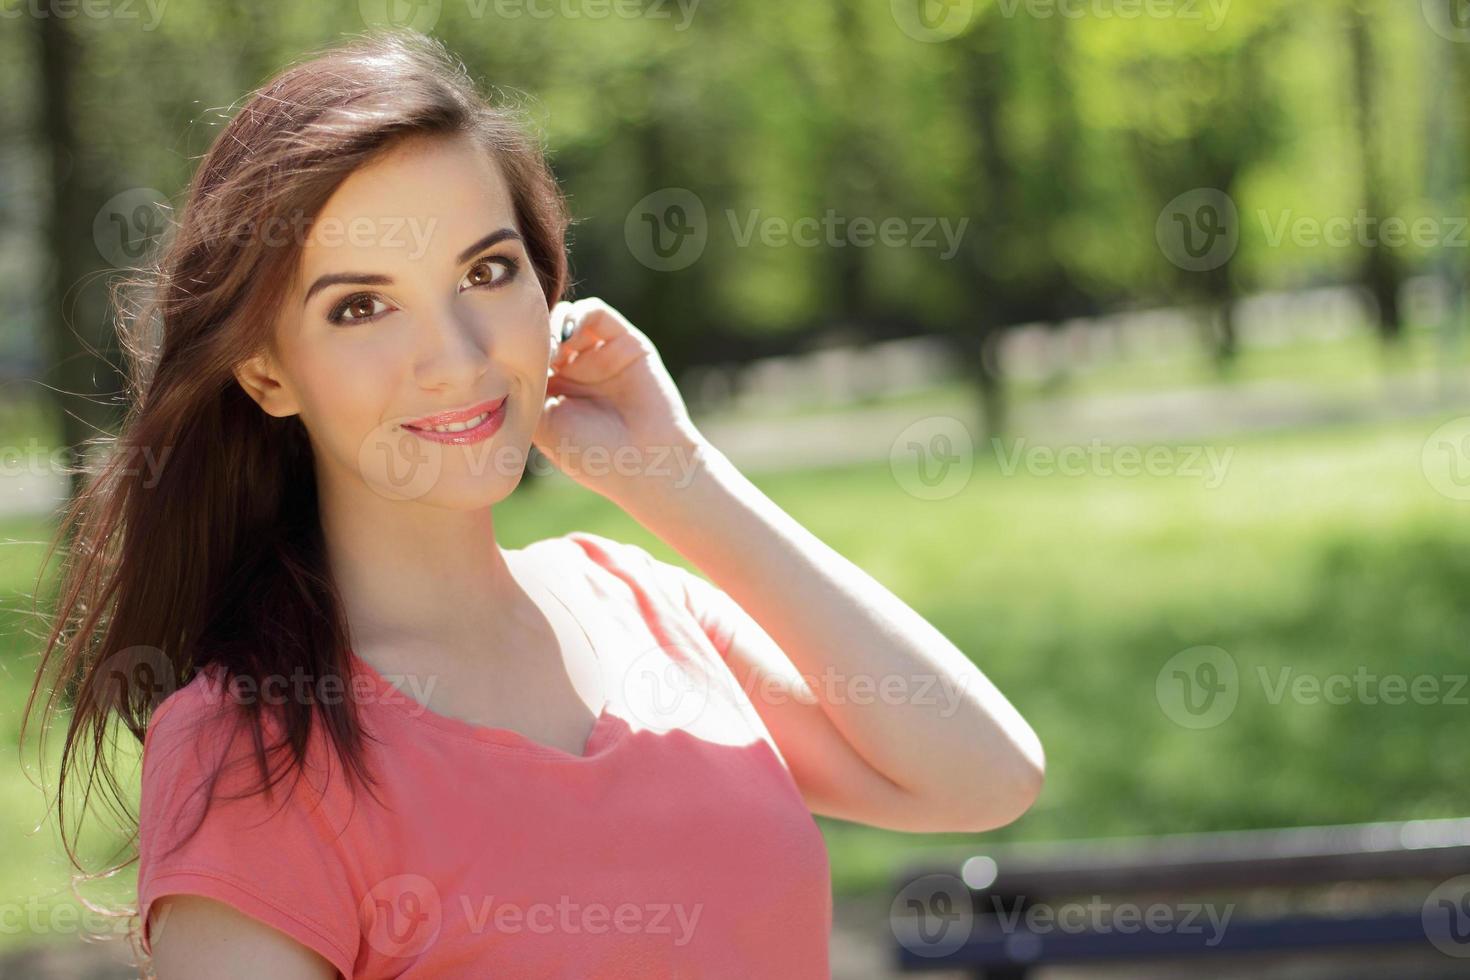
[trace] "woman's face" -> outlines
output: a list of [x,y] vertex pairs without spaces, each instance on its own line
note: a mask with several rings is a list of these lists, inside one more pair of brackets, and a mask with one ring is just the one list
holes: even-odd
[[[383,497],[459,509],[483,507],[507,496],[519,481],[545,400],[549,365],[556,346],[548,320],[548,303],[523,245],[508,190],[495,162],[466,138],[416,138],[391,148],[344,180],[308,228],[297,275],[276,325],[277,356],[268,370],[275,383],[253,394],[273,416],[299,413],[312,443],[325,492],[335,480],[358,480]],[[503,396],[505,402],[486,423],[459,436],[427,434],[428,415],[493,408]]]

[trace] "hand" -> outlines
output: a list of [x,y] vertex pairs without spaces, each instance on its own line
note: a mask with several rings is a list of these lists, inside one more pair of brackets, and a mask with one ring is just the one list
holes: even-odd
[[698,450],[706,443],[690,419],[683,399],[650,339],[606,302],[594,297],[572,302],[560,302],[550,311],[549,328],[559,337],[564,318],[573,315],[578,325],[550,363],[545,407],[532,443],[565,474],[582,485],[620,504],[645,489],[663,489],[692,473]]

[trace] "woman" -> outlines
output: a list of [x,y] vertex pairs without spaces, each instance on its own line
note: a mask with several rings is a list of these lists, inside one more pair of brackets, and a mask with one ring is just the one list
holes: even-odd
[[[76,536],[50,643],[66,651],[55,686],[76,698],[62,777],[86,734],[97,747],[113,713],[144,739],[139,835],[139,938],[158,977],[826,977],[831,906],[828,858],[812,812],[903,831],[981,831],[1014,821],[1038,795],[1044,762],[1037,736],[968,658],[905,604],[782,512],[699,434],[648,337],[598,299],[564,302],[566,209],[537,144],[507,113],[485,103],[454,59],[419,35],[383,33],[349,43],[283,71],[243,106],[202,161],[145,303],[124,322],[135,369],[134,402],[114,454],[68,515]],[[577,531],[514,551],[497,546],[493,506],[516,488],[532,443],[568,476],[621,507],[709,576],[699,577],[631,545]]]

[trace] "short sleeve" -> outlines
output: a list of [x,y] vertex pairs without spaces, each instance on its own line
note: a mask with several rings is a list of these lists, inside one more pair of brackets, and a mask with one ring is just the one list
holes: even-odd
[[[725,591],[705,578],[678,565],[657,559],[643,547],[580,531],[567,534],[596,563],[636,583],[643,592],[654,591],[691,627],[700,629],[714,652],[711,677],[729,692],[728,701],[739,711],[749,732],[767,742],[784,767],[787,763],[750,693],[759,689],[774,697],[782,692],[803,703],[811,703],[814,697],[800,673],[770,635]],[[734,646],[737,634],[741,640],[738,651]]]
[[654,572],[663,582],[666,589],[681,600],[684,606],[695,618],[722,657],[727,657],[742,610],[729,595],[701,576],[693,573],[680,566],[660,561],[650,555],[649,560],[653,565]]
[[[163,895],[190,894],[216,899],[286,934],[324,956],[345,977],[352,977],[361,931],[343,850],[334,844],[335,832],[309,775],[295,768],[273,785],[270,799],[259,793],[231,799],[259,788],[260,775],[249,729],[237,723],[239,707],[217,693],[223,688],[211,675],[200,675],[157,708],[145,736],[139,816],[138,904],[145,952],[152,954],[148,917],[151,905]],[[223,763],[207,808],[209,775]]]
[[726,593],[705,578],[678,565],[662,561],[639,545],[611,540],[584,532],[575,532],[571,537],[592,539],[601,549],[620,551],[625,563],[635,566],[639,577],[645,581],[653,582],[665,596],[691,614],[722,658],[727,658],[736,630],[745,614],[742,608]]

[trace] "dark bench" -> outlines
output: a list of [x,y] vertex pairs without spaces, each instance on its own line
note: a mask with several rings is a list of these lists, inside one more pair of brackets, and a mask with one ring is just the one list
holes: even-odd
[[[1463,959],[1466,975],[1470,975],[1470,818],[1002,846],[944,864],[908,867],[900,876],[892,916],[898,970],[908,972],[966,969],[983,978],[1021,978],[1034,966],[1255,952],[1412,945]],[[1344,891],[1344,882],[1372,886]]]

